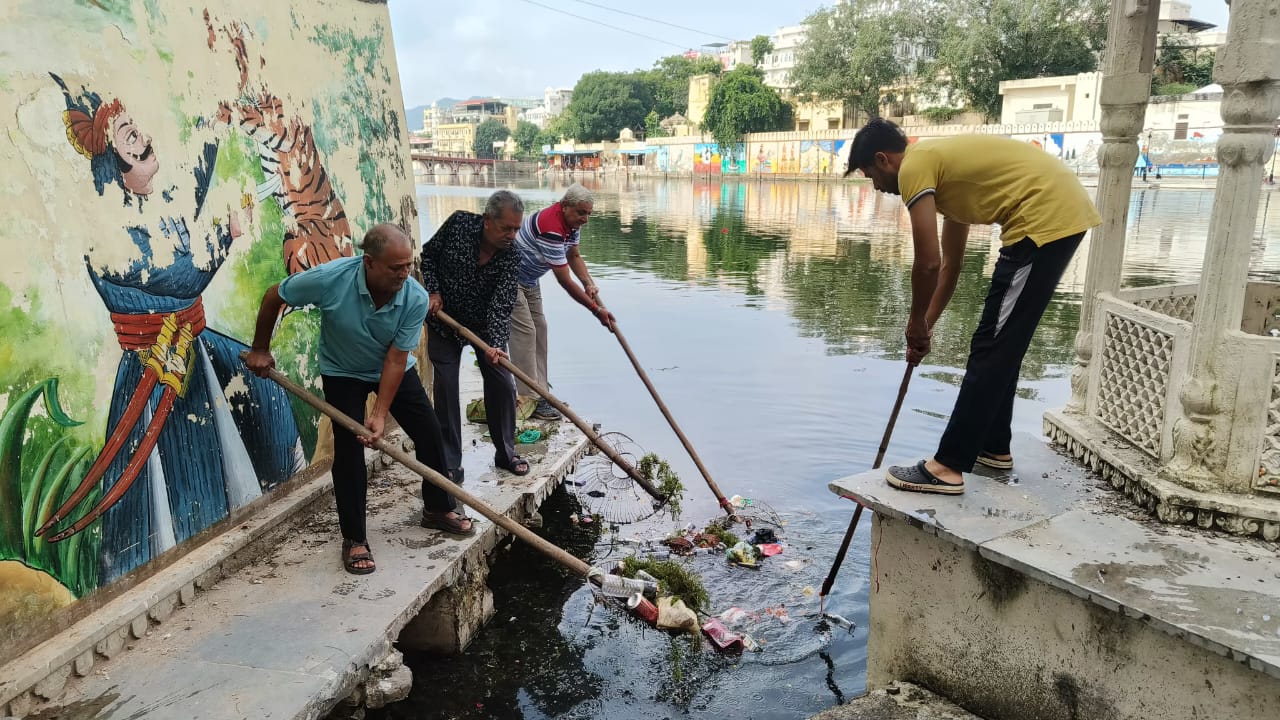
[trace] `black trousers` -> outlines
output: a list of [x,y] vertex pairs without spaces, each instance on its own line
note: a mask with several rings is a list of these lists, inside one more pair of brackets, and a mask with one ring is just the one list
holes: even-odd
[[1002,249],[996,264],[982,315],[973,337],[965,373],[955,405],[934,457],[939,463],[959,472],[971,472],[979,453],[1006,454],[1010,453],[1012,412],[1021,364],[1043,314],[1084,235],[1080,233],[1039,247],[1029,238]]
[[[337,510],[342,536],[349,541],[366,542],[367,474],[364,447],[355,435],[334,424],[334,456],[332,472]],[[439,424],[415,369],[409,369],[403,378],[390,407],[390,413],[413,442],[417,460],[448,477]],[[376,392],[379,383],[353,378],[326,375],[322,378],[325,400],[361,424],[365,421],[366,402],[370,393]],[[455,503],[449,495],[423,479],[422,495],[426,509],[435,512],[448,512],[455,509]]]
[[[428,325],[428,354],[434,369],[433,397],[435,412],[442,429],[445,462],[452,468],[461,468],[461,439],[462,415],[459,384],[460,360],[463,348],[455,338],[447,337]],[[515,455],[515,431],[516,425],[515,398],[516,394],[513,375],[505,368],[490,365],[481,352],[477,353],[483,381],[486,418],[490,436],[495,447],[495,463],[502,468],[509,467]]]

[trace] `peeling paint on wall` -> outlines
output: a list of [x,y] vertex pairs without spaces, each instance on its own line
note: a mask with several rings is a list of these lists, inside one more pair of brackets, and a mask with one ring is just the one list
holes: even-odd
[[[386,6],[350,0],[317,0],[302,6],[234,0],[164,3],[154,0],[26,1],[0,10],[0,55],[0,101],[15,110],[16,123],[0,136],[0,198],[13,217],[0,228],[0,578],[0,648],[26,647],[52,628],[61,610],[189,539],[306,466],[317,443],[317,415],[273,384],[243,372],[238,355],[252,334],[262,293],[289,274],[355,252],[355,239],[376,223],[399,219],[388,198],[413,197],[401,132],[400,99]],[[281,317],[273,346],[281,369],[314,387],[318,315],[300,309]]]

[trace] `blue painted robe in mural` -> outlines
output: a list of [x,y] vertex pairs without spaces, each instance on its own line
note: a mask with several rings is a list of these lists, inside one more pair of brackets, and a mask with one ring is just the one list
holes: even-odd
[[[152,452],[130,489],[102,516],[101,582],[105,584],[194,535],[300,470],[305,463],[289,397],[279,386],[245,371],[239,354],[247,345],[207,328],[194,338],[184,394],[176,399]],[[163,202],[147,201],[160,213],[149,213],[150,224],[126,228],[142,257],[123,268],[100,268],[86,256],[90,277],[107,309],[117,317],[191,312],[225,260],[232,241],[229,226],[199,223],[217,146],[208,144],[197,172],[192,229],[183,215],[163,212],[175,208],[173,193],[163,193]],[[126,349],[118,366],[105,435],[112,436],[146,369],[138,351]],[[102,479],[104,492],[117,483],[143,437],[165,386],[157,385],[143,413]],[[191,232],[207,226],[202,264],[193,256]]]

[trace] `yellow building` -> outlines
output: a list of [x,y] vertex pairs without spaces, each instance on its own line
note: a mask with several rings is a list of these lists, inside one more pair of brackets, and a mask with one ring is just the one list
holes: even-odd
[[443,156],[475,158],[474,145],[477,125],[469,123],[450,123],[437,126],[436,135],[433,139],[435,152]]
[[692,76],[689,81],[688,108],[687,122],[695,128],[701,126],[707,112],[715,77],[709,74]]

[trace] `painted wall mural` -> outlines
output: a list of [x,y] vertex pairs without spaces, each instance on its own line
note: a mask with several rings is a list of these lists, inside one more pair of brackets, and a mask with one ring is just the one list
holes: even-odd
[[[304,5],[241,1],[160,3],[155,0],[79,0],[67,4],[23,0],[0,9],[0,43],[19,50],[1,55],[0,96],[18,120],[0,140],[0,195],[10,220],[0,226],[0,512],[0,648],[17,653],[50,632],[61,610],[163,555],[183,552],[184,543],[280,485],[310,462],[317,444],[318,416],[275,385],[243,371],[239,356],[251,336],[264,289],[293,273],[355,252],[354,241],[376,222],[395,222],[417,231],[401,101],[386,6],[357,0],[318,0]],[[282,370],[318,386],[313,352],[319,318],[304,309],[279,317],[274,349]]]

